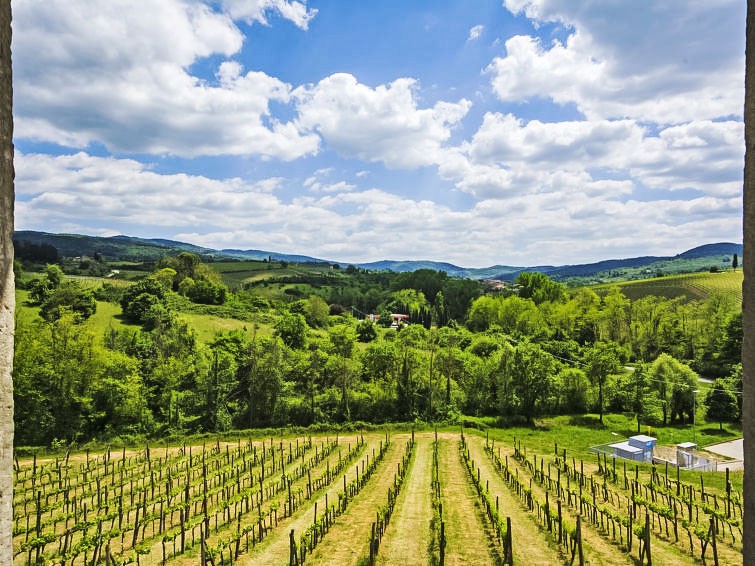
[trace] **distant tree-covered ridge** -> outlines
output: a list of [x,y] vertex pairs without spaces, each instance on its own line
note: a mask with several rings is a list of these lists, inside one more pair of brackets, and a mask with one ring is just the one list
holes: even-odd
[[[708,269],[714,264],[720,271],[731,266],[734,253],[742,258],[742,244],[724,242],[698,246],[673,256],[648,256],[605,260],[587,264],[560,265],[518,266],[497,265],[481,268],[460,267],[446,262],[416,260],[398,261],[387,260],[357,264],[349,267],[372,271],[413,272],[423,270],[443,272],[450,276],[477,280],[494,279],[513,282],[521,272],[540,272],[553,280],[575,286],[594,283],[646,279],[661,271],[667,274],[690,273]],[[54,234],[32,231],[17,231],[14,236],[15,245],[43,247],[51,251],[53,247],[59,257],[92,256],[96,254],[119,261],[154,262],[165,256],[171,256],[184,251],[197,255],[204,261],[250,260],[321,264],[330,264],[340,267],[348,267],[333,260],[323,259],[303,255],[285,254],[262,250],[212,249],[167,239],[149,239],[126,236],[101,237],[72,234]],[[39,257],[38,262],[51,263],[57,260],[51,257]],[[20,257],[18,247],[16,257]]]

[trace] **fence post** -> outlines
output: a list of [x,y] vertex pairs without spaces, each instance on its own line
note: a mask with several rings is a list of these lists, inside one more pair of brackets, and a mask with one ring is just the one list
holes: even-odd
[[578,550],[579,562],[580,566],[584,566],[584,561],[582,544],[581,523],[581,516],[578,515],[576,521],[576,534]]
[[440,566],[444,566],[445,552],[446,539],[445,538],[445,523],[441,520],[440,539],[440,558],[439,562]]
[[369,562],[370,566],[374,566],[375,542],[375,522],[373,521],[371,529],[370,547],[369,554]]
[[290,549],[289,566],[298,566],[299,563],[298,558],[298,554],[296,550],[295,537],[293,528],[290,532]]

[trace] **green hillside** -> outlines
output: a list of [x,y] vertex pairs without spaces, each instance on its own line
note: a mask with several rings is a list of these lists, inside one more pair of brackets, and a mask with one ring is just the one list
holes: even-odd
[[590,287],[599,294],[604,294],[610,287],[618,286],[623,294],[631,300],[635,300],[650,295],[665,297],[671,299],[684,296],[689,300],[705,300],[718,293],[722,293],[730,296],[735,300],[736,304],[741,306],[743,274],[742,270],[729,270],[724,272],[713,273],[708,272],[667,276],[643,280],[597,285]]
[[217,262],[211,263],[212,269],[220,273],[222,282],[231,289],[240,289],[246,284],[275,278],[331,274],[330,264],[314,263],[265,262],[254,260],[246,260],[244,261]]

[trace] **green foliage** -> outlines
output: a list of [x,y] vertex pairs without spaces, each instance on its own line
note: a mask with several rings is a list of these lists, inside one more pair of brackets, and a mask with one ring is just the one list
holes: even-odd
[[584,371],[578,368],[565,368],[559,372],[555,380],[558,387],[559,397],[559,404],[564,412],[574,414],[579,414],[587,412],[588,408],[588,396],[590,383]]
[[313,328],[320,328],[328,326],[330,310],[328,304],[321,298],[315,295],[311,295],[306,301],[304,305],[304,313],[305,319],[308,325]]
[[305,319],[301,314],[295,313],[288,313],[281,317],[275,326],[275,334],[280,337],[284,344],[288,347],[294,349],[299,349],[303,348],[306,342],[307,334],[307,327]]
[[552,357],[535,344],[525,342],[516,346],[513,352],[507,355],[504,363],[506,371],[510,377],[514,403],[518,408],[520,414],[530,422],[537,416],[547,409],[549,400],[554,388],[553,376],[556,365]]
[[148,321],[150,308],[157,305],[164,305],[164,301],[167,295],[165,287],[155,278],[149,277],[138,282],[130,287],[125,291],[120,303],[123,310],[124,317],[132,322],[143,323]]
[[663,424],[667,424],[669,417],[672,421],[677,417],[682,418],[685,414],[690,421],[694,404],[693,394],[697,384],[697,374],[687,365],[664,353],[659,356],[650,366],[648,370],[649,379],[660,400],[663,413]]
[[[461,414],[533,421],[543,415],[603,408],[634,415],[632,424],[691,420],[695,377],[691,368],[731,375],[741,343],[741,321],[736,304],[723,293],[698,302],[647,296],[633,301],[617,287],[601,296],[586,288],[555,301],[511,296],[480,296],[477,283],[438,275],[431,271],[400,279],[435,293],[432,302],[421,288],[389,289],[395,274],[375,274],[356,269],[349,275],[318,266],[294,282],[270,285],[296,290],[298,300],[280,301],[280,294],[258,295],[261,285],[228,295],[223,305],[197,304],[194,289],[221,289],[189,254],[129,287],[103,286],[95,292],[103,299],[120,300],[124,320],[142,323],[142,329],[122,326],[117,305],[106,305],[111,328],[98,312],[96,324],[78,319],[64,305],[47,321],[27,317],[21,322],[17,369],[17,431],[23,442],[44,444],[128,435],[174,434],[265,426],[306,425],[329,422],[411,420],[458,420]],[[367,299],[386,325],[391,323],[390,310],[411,315],[410,323],[394,333],[348,316],[331,317],[327,301],[335,297],[357,308]],[[25,301],[27,296],[47,297],[76,288],[52,270],[39,278],[37,293],[19,292],[21,311],[36,314]],[[293,281],[299,269],[275,264],[276,273]],[[730,386],[741,388],[741,379],[735,375]],[[213,336],[220,328],[237,330]],[[187,275],[176,285],[179,271]],[[460,328],[453,319],[467,322]]]
[[97,303],[91,290],[84,288],[75,281],[68,280],[64,282],[54,289],[47,297],[42,304],[40,310],[40,315],[46,320],[50,321],[59,319],[65,309],[69,310],[75,314],[79,320],[85,320],[93,315],[96,311]]
[[[213,305],[221,305],[225,303],[227,295],[227,288],[223,285],[218,283],[214,283],[205,279],[194,281],[190,278],[183,280],[179,286],[179,290],[194,303]],[[185,284],[190,280],[192,284]]]
[[711,420],[719,423],[720,429],[723,430],[723,422],[732,422],[737,419],[738,409],[737,398],[732,384],[729,380],[717,379],[705,397],[704,402],[706,408],[706,417]]
[[375,328],[375,324],[369,320],[364,320],[359,322],[356,328],[356,332],[358,341],[364,343],[372,342],[377,336],[377,332]]
[[448,277],[445,272],[428,269],[420,269],[415,271],[401,273],[397,274],[391,286],[392,290],[412,289],[423,294],[429,302],[434,303],[437,293],[441,291]]
[[526,299],[532,299],[535,304],[539,304],[546,301],[553,302],[557,302],[565,299],[565,291],[563,285],[553,281],[544,274],[537,272],[532,273],[528,272],[522,272],[516,277],[515,284],[519,287],[518,292],[519,296]]

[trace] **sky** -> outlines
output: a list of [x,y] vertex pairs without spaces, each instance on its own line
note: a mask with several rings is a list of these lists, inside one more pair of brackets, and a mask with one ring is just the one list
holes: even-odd
[[707,242],[742,242],[742,217],[745,0],[474,0],[204,0],[13,0],[13,61],[16,188],[15,230],[168,238],[213,248],[258,249],[353,263],[386,259],[447,261],[465,267],[580,263],[645,255],[673,255]]

